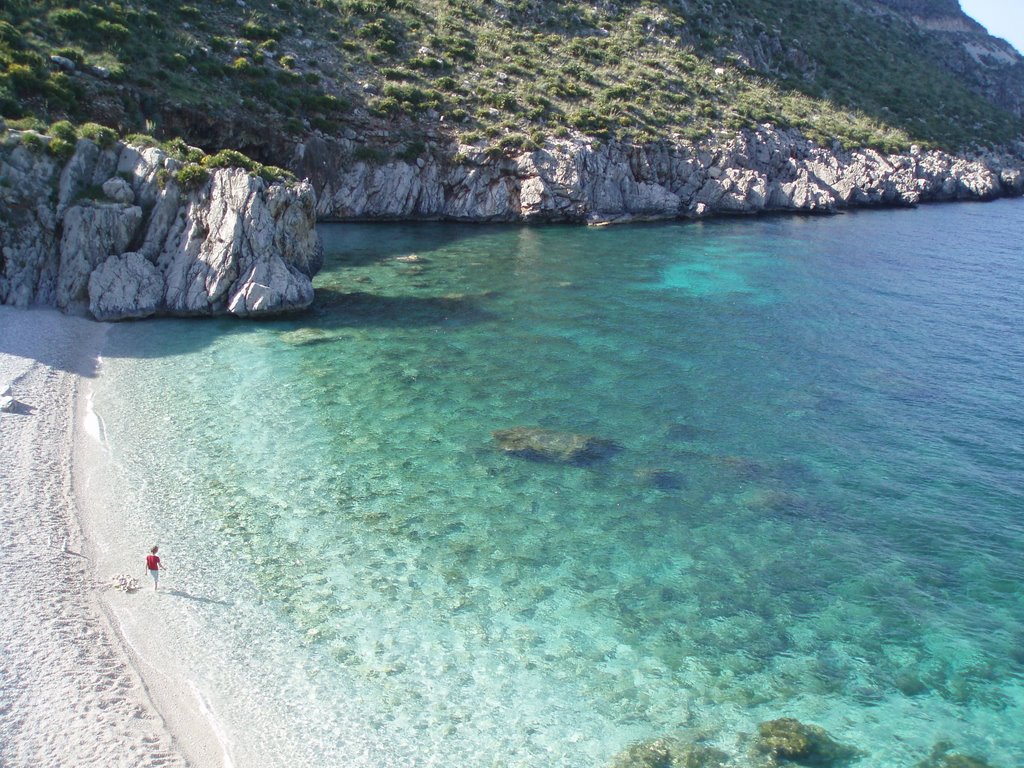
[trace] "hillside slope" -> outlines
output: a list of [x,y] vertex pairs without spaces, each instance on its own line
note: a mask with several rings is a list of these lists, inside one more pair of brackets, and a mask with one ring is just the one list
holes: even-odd
[[120,3],[8,0],[0,8],[0,111],[11,127],[42,127],[58,119],[101,123],[123,134],[142,132],[163,140],[178,136],[208,151],[233,147],[262,161],[284,163],[294,145],[313,135],[365,138],[367,160],[380,150],[415,157],[425,141],[448,140],[510,152],[537,147],[545,138],[577,135],[642,144],[660,140],[698,140],[718,130],[736,131],[766,123],[797,130],[820,144],[905,151],[913,143],[959,151],[980,145],[1009,146],[1024,136],[1024,59],[964,16],[955,0],[643,0],[639,2],[554,2],[547,0],[196,0],[191,4],[154,0]]

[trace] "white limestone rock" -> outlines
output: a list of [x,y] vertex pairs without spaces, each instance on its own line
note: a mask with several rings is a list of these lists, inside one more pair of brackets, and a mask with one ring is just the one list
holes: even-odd
[[90,202],[69,207],[63,216],[63,229],[60,245],[60,272],[57,289],[57,305],[63,309],[72,309],[86,302],[89,279],[92,271],[109,257],[126,251],[138,232],[143,220],[143,210],[139,207],[113,203],[94,203]]
[[115,256],[111,256],[92,272],[88,280],[89,312],[98,320],[107,321],[142,318],[156,314],[162,308],[164,292],[164,279],[160,271],[140,253],[130,252]]
[[61,218],[70,206],[74,205],[79,198],[92,187],[98,186],[114,175],[122,145],[118,145],[105,149],[86,139],[78,139],[74,153],[61,172],[58,190],[57,216]]
[[119,203],[130,205],[135,202],[135,194],[131,186],[125,179],[118,177],[111,177],[101,185],[102,190],[105,196],[109,199]]
[[188,198],[171,226],[156,263],[165,275],[165,306],[170,313],[186,315],[232,313],[244,315],[287,311],[309,306],[313,297],[311,278],[322,264],[322,247],[315,231],[315,204],[310,187],[300,184],[293,190],[280,183],[268,187],[264,181],[239,169],[216,169],[204,189]]
[[34,303],[55,304],[57,277],[59,270],[59,224],[52,201],[52,192],[60,173],[60,166],[49,155],[32,151],[18,143],[0,149],[0,276],[0,303],[24,308]]

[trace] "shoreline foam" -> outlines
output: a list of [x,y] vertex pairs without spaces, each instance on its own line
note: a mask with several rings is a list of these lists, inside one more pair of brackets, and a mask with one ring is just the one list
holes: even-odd
[[99,565],[77,492],[86,466],[83,444],[93,439],[81,420],[88,379],[96,375],[96,358],[106,327],[52,310],[21,310],[0,306],[0,386],[10,385],[16,408],[0,416],[0,479],[4,488],[0,503],[0,632],[0,764],[12,766],[201,766],[222,764],[210,758],[209,743],[216,743],[202,717],[197,720],[167,715],[179,705],[166,694],[172,689],[154,677],[151,667],[126,643],[111,603],[106,573]]

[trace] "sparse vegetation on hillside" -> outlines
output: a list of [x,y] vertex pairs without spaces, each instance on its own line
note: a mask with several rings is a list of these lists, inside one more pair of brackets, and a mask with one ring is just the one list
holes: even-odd
[[600,140],[612,137],[641,142],[670,138],[696,139],[718,129],[736,129],[767,122],[797,128],[819,142],[897,150],[914,142],[955,148],[973,143],[1005,143],[1024,133],[1022,121],[994,107],[937,64],[941,45],[898,17],[866,13],[852,3],[811,0],[749,0],[578,2],[543,0],[276,0],[196,0],[192,5],[156,0],[116,3],[7,0],[0,10],[0,110],[9,119],[100,123],[123,133],[142,130],[164,137],[179,135],[211,152],[228,146],[267,160],[275,155],[265,146],[317,130],[328,134],[388,132],[387,141],[411,157],[425,148],[421,136],[442,134],[505,151],[535,147],[547,136],[577,131]]

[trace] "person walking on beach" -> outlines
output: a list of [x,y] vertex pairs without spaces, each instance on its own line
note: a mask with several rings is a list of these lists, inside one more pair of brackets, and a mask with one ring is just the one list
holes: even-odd
[[152,577],[154,582],[154,591],[158,590],[159,577],[159,573],[162,568],[161,564],[161,560],[157,553],[158,553],[159,546],[153,546],[149,554],[146,558],[146,566],[149,573]]

